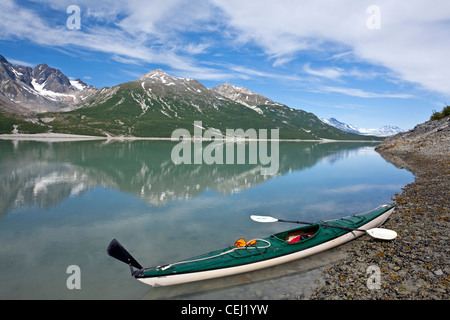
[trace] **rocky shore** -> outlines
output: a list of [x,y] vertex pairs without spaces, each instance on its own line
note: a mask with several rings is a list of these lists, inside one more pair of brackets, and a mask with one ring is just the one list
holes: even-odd
[[324,285],[318,288],[309,299],[326,300],[364,300],[381,299],[404,300],[410,299],[419,300],[448,300],[450,296],[450,267],[449,230],[448,226],[450,211],[450,116],[440,120],[426,122],[417,126],[412,130],[386,139],[376,149],[385,159],[400,168],[405,168],[415,174],[415,181],[405,186],[402,193],[393,195],[392,200],[397,206],[396,210],[384,226],[397,231],[398,237],[392,241],[381,241],[365,236],[353,241],[347,258],[324,270]]

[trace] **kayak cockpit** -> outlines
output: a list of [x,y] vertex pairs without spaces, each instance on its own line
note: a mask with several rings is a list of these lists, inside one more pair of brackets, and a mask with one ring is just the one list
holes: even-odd
[[316,225],[311,225],[278,233],[272,236],[280,240],[290,243],[295,243],[303,241],[311,238],[316,234],[317,234],[320,229],[320,225],[318,224],[314,224]]

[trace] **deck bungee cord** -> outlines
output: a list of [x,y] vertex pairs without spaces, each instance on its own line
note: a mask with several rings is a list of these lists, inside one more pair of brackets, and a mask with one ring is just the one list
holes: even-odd
[[[229,250],[216,255],[214,255],[202,258],[196,259],[187,260],[156,267],[156,270],[160,270],[163,271],[168,269],[176,265],[189,263],[202,261],[219,257],[234,252],[239,253],[236,251],[240,250],[257,249],[262,255],[261,249],[266,249],[270,247],[271,243],[264,239],[254,239],[247,241],[240,239],[235,242],[235,247]],[[263,242],[267,244],[264,246],[256,246],[257,242]]]

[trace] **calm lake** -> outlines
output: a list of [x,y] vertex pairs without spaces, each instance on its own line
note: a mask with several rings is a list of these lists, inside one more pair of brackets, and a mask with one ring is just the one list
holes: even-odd
[[[108,256],[105,251],[111,239],[116,237],[143,266],[154,266],[188,258],[212,250],[229,246],[241,237],[248,239],[267,236],[297,226],[284,223],[259,224],[251,220],[250,215],[266,215],[293,220],[314,221],[338,218],[369,210],[391,201],[391,197],[414,179],[412,174],[385,161],[374,149],[375,143],[342,142],[334,143],[300,142],[280,142],[278,175],[262,176],[260,164],[173,164],[171,152],[177,143],[168,141],[87,141],[49,142],[0,140],[0,299],[232,299],[234,294],[240,299],[279,299],[287,283],[300,283],[302,275],[315,267],[316,259],[223,280],[214,280],[167,288],[152,288],[133,279],[126,265]],[[69,289],[67,283],[72,274],[70,266],[79,266],[81,289]]]

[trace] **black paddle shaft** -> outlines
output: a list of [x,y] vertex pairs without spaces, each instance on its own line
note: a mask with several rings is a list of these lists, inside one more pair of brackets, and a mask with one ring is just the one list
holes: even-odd
[[[331,225],[323,223],[318,223],[319,225],[327,227],[336,228],[353,231],[368,232],[365,230],[361,230],[361,229],[345,227],[341,226]],[[296,221],[286,220],[278,219],[278,221],[283,222],[301,224],[307,224],[305,225],[315,224],[313,223],[308,222]]]

